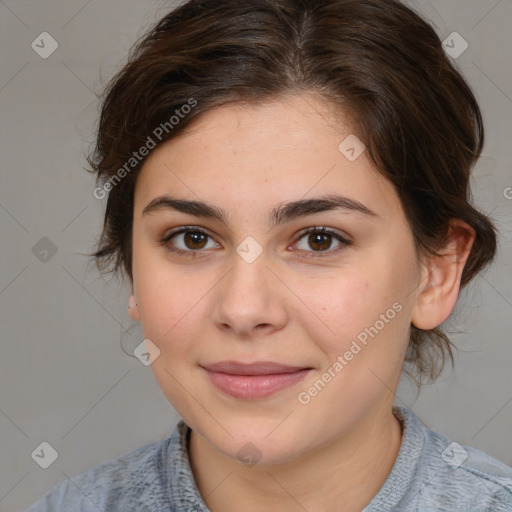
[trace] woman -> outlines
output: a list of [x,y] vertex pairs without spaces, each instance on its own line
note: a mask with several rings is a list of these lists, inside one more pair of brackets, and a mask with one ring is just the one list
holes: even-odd
[[420,385],[423,377],[435,378],[451,355],[450,341],[439,327],[453,311],[460,289],[493,259],[497,243],[494,224],[468,202],[470,170],[481,153],[484,135],[480,110],[469,87],[449,61],[433,28],[400,2],[385,0],[190,0],[163,18],[138,44],[125,67],[111,81],[104,98],[96,149],[89,162],[99,177],[95,197],[108,197],[104,229],[95,256],[100,269],[124,272],[134,289],[127,308],[132,319],[141,323],[145,339],[135,354],[151,368],[161,389],[182,418],[168,439],[151,443],[60,484],[29,510],[176,511],[413,511],[512,510],[512,469],[482,452],[424,428],[411,410],[392,405],[402,370],[414,375]]

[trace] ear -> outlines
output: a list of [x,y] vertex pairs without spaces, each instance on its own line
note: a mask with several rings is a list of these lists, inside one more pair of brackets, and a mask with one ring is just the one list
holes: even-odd
[[422,330],[429,330],[439,326],[448,318],[454,308],[459,294],[462,272],[476,236],[474,229],[466,223],[459,219],[453,219],[450,223],[447,243],[442,249],[439,256],[429,257],[427,261],[422,264],[422,278],[415,306],[412,314],[411,321],[414,326]]
[[129,302],[128,309],[129,315],[131,319],[138,322],[140,317],[136,298],[134,295],[131,295]]

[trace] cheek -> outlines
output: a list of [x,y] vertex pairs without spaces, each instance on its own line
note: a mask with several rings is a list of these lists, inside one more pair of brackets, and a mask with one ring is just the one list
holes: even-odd
[[325,310],[326,318],[326,322],[335,334],[333,338],[340,340],[351,337],[356,334],[358,327],[364,324],[371,313],[373,307],[372,300],[375,300],[375,296],[371,293],[372,287],[367,276],[361,274],[360,272],[354,271],[345,276],[332,286],[329,295],[322,308]]
[[[379,360],[396,360],[407,343],[408,314],[407,291],[408,270],[406,262],[400,261],[395,262],[371,259],[371,264],[344,268],[332,279],[318,280],[313,292],[303,284],[302,295],[308,297],[302,318],[304,328],[326,356],[325,364],[332,364],[338,356],[347,353],[347,359],[357,361],[361,364],[380,364]],[[360,365],[351,363],[349,367],[357,367]],[[397,278],[397,272],[401,278]],[[382,357],[385,351],[386,357]]]
[[356,335],[371,320],[379,313],[386,298],[382,296],[385,287],[373,274],[361,267],[353,266],[346,266],[331,276],[308,280],[301,279],[297,283],[298,295],[305,298],[301,315],[306,328],[314,340],[320,336],[324,351],[329,352],[336,351]]
[[187,292],[181,285],[178,279],[170,281],[146,281],[140,296],[140,320],[144,336],[152,340],[161,350],[174,353],[183,352],[195,337],[194,327],[199,324],[194,320],[201,311],[200,301],[204,291],[200,292],[197,288],[192,292]]
[[194,348],[200,336],[204,321],[206,301],[201,300],[210,286],[204,279],[179,270],[170,271],[171,267],[164,265],[153,257],[153,262],[148,258],[140,268],[137,276],[139,285],[137,293],[139,301],[140,321],[144,338],[148,338],[160,349],[160,354],[151,365],[152,372],[159,386],[168,400],[178,411],[194,411],[197,407],[192,397],[200,395],[201,391],[190,377],[191,364],[195,364]]
[[[160,249],[141,246],[134,248],[133,267],[134,271],[134,285],[139,306],[140,320],[144,337],[151,339],[162,351],[171,349],[171,341],[178,336],[186,343],[187,336],[183,331],[184,326],[187,326],[188,315],[195,313],[194,305],[198,303],[204,291],[199,284],[197,277],[192,274],[166,262],[165,257]],[[180,341],[176,348],[184,346]]]

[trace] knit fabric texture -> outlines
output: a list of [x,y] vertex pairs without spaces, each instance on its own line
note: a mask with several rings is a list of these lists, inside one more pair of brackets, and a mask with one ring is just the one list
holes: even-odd
[[[362,512],[512,512],[512,468],[476,448],[457,444],[447,437],[425,427],[410,409],[395,406],[392,410],[402,425],[403,430],[401,447],[391,472],[383,486]],[[188,454],[189,427],[181,419],[167,439],[150,443],[130,452],[96,466],[57,485],[26,511],[29,512],[211,512],[198,491],[190,465]]]

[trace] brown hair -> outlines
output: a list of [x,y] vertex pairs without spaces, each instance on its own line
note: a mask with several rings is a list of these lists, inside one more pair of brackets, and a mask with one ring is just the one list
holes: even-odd
[[[145,159],[134,153],[151,142],[158,145],[182,132],[192,121],[213,108],[235,102],[257,103],[300,92],[317,93],[331,104],[340,106],[354,121],[353,131],[363,141],[376,168],[394,185],[406,212],[419,254],[435,254],[444,244],[450,219],[460,218],[476,230],[476,238],[462,275],[462,288],[493,259],[496,249],[496,231],[491,221],[470,204],[469,175],[483,147],[484,131],[480,110],[470,87],[445,54],[441,42],[432,27],[415,12],[396,0],[217,0],[190,0],[166,15],[131,48],[128,62],[105,87],[96,145],[87,159],[104,191],[109,190],[102,233],[94,257],[100,271],[117,273],[122,268],[132,281],[131,254],[135,178]],[[425,332],[413,326],[406,359],[420,375],[435,378],[441,373],[447,353],[453,366],[452,343],[440,327]]]

